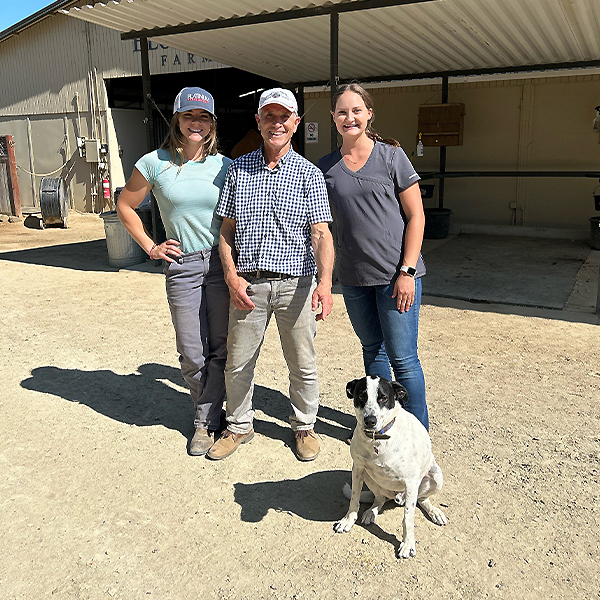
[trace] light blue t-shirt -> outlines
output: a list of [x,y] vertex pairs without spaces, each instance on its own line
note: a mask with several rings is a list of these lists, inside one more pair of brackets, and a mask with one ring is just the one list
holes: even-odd
[[171,156],[167,149],[159,149],[141,157],[135,166],[152,186],[167,236],[180,242],[180,248],[184,254],[210,248],[217,245],[222,219],[214,213],[231,159],[225,157],[220,154],[209,156],[201,161],[186,161],[180,171],[179,165],[171,163]]

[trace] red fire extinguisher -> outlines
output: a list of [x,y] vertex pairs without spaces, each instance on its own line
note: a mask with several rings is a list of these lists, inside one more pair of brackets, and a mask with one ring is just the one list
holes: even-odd
[[106,176],[102,181],[103,193],[103,197],[106,199],[110,199],[110,184],[109,180]]

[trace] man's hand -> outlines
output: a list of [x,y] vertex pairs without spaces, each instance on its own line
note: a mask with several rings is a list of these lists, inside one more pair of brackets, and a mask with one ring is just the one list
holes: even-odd
[[324,222],[311,225],[311,241],[313,248],[318,274],[318,284],[312,296],[312,310],[316,311],[321,304],[321,312],[316,315],[316,321],[323,320],[331,313],[333,305],[333,300],[331,291],[334,256],[333,240],[328,223]]
[[250,298],[248,293],[249,283],[242,276],[236,276],[231,278],[232,282],[227,282],[229,287],[230,297],[233,304],[237,309],[249,311],[255,308],[255,305]]
[[320,303],[321,306],[321,312],[316,314],[315,318],[317,321],[324,320],[331,313],[333,305],[333,300],[331,292],[331,288],[324,285],[318,284],[312,295],[312,308],[313,312],[317,310]]
[[224,218],[220,230],[220,239],[219,250],[224,272],[224,278],[228,287],[232,304],[238,309],[248,311],[254,309],[255,305],[250,298],[248,292],[249,284],[247,280],[237,274],[236,266],[235,239],[236,221],[228,218]]

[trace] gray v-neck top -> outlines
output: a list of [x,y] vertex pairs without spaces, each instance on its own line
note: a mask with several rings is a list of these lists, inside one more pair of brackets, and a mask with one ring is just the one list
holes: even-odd
[[[340,284],[350,286],[387,285],[395,280],[402,265],[404,246],[404,231],[407,220],[397,195],[420,179],[412,164],[402,149],[376,141],[374,147],[365,165],[355,172],[348,168],[344,162],[339,149],[320,159],[318,165],[324,174],[336,232],[337,270]],[[417,278],[426,273],[423,259],[420,254],[417,264]]]

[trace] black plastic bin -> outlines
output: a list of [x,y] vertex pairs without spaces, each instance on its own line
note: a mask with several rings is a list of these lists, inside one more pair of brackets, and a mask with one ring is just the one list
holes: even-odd
[[591,237],[591,245],[592,249],[600,250],[600,216],[590,217]]
[[449,234],[451,210],[443,208],[424,208],[425,216],[425,220],[424,239],[445,239]]

